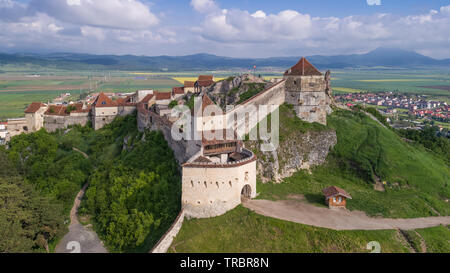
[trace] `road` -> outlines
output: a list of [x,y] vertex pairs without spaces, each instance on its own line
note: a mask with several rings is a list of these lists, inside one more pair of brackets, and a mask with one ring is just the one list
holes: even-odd
[[432,227],[442,225],[450,225],[450,216],[440,217],[433,217],[406,219],[373,218],[367,216],[364,212],[354,211],[349,211],[345,209],[332,209],[318,207],[296,200],[270,201],[266,200],[244,200],[243,206],[259,214],[270,217],[297,223],[313,226],[337,230],[377,230],[394,229],[409,230]]
[[[55,249],[55,253],[108,253],[108,252],[99,238],[95,232],[90,228],[84,226],[79,222],[78,217],[78,210],[81,204],[82,199],[85,193],[88,186],[87,182],[77,195],[70,213],[70,218],[71,222],[69,228],[69,232],[61,240],[58,244]],[[86,154],[75,148],[73,149],[80,153],[85,157],[88,158]]]

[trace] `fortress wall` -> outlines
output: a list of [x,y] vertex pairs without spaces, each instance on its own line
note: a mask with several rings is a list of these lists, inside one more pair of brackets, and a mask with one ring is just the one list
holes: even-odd
[[184,210],[181,210],[181,211],[176,219],[170,228],[165,234],[158,242],[150,252],[151,253],[166,253],[172,243],[174,238],[176,237],[179,232],[181,228],[185,218],[185,214]]
[[8,124],[7,127],[7,131],[10,139],[11,138],[15,136],[24,133],[28,133],[28,131],[25,131],[24,128],[27,128],[28,125],[27,120],[26,118],[21,118],[17,119],[9,119],[7,120]]
[[[248,100],[231,111],[227,113],[227,124],[228,128],[233,128],[238,129],[239,127],[239,132],[244,132],[244,134],[249,134],[250,130],[256,127],[256,125],[262,121],[269,114],[276,110],[278,107],[273,108],[269,107],[267,115],[258,115],[259,106],[264,105],[274,105],[279,106],[285,103],[285,81],[281,81],[269,89],[262,93]],[[239,118],[239,116],[243,116],[243,113],[248,109],[253,109],[248,113],[248,118]],[[250,116],[257,117],[256,119],[249,118]],[[233,114],[236,118],[237,122],[234,121]],[[256,106],[254,107],[247,107],[249,106]]]
[[139,104],[137,107],[137,120],[138,130],[142,132],[143,131],[147,128],[150,128],[150,118],[149,111],[145,109],[143,104]]
[[136,109],[136,106],[122,106],[118,107],[118,115],[121,116],[125,116],[133,114]]
[[173,150],[175,157],[180,164],[182,164],[186,162],[197,153],[201,150],[201,141],[196,141],[192,140],[188,141],[184,140],[177,141],[172,138],[172,123],[164,119],[157,114],[150,111],[148,111],[147,117],[143,114],[138,115],[138,126],[141,128],[146,128],[154,131],[158,130],[162,132],[169,146]]
[[84,114],[79,114],[71,116],[56,116],[48,115],[44,116],[44,128],[49,132],[53,132],[59,129],[66,129],[68,126],[73,125],[78,125],[85,126],[90,120],[89,113],[82,113]]
[[206,218],[219,216],[241,204],[241,193],[245,185],[250,185],[251,189],[251,198],[256,197],[256,161],[253,160],[241,166],[231,167],[187,167],[183,166],[182,197],[182,205],[187,217],[198,218]]
[[223,115],[217,116],[213,116],[197,117],[196,127],[198,131],[215,129],[218,130],[230,128],[237,129],[238,133],[242,136],[249,133],[251,129],[255,128],[257,124],[263,120],[269,114],[276,110],[278,107],[272,109],[269,106],[267,115],[263,115],[259,116],[259,106],[266,105],[274,105],[279,106],[283,104],[285,101],[284,81],[281,81],[272,87],[241,104],[232,110]]

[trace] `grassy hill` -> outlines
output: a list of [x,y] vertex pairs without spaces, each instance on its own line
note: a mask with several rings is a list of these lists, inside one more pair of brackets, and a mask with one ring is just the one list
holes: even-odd
[[[381,215],[385,217],[397,217],[401,218],[444,215],[450,215],[450,203],[446,200],[450,199],[450,170],[443,159],[427,150],[418,144],[410,144],[401,139],[395,132],[384,128],[361,112],[356,112],[337,110],[328,119],[328,126],[336,131],[338,138],[338,143],[330,153],[325,164],[309,171],[300,171],[280,184],[270,183],[265,184],[259,183],[257,191],[261,193],[259,198],[266,199],[283,199],[292,194],[304,194],[309,201],[318,205],[323,205],[322,189],[331,185],[339,186],[347,190],[354,197],[348,204],[348,209],[364,211],[370,215]],[[385,192],[374,191],[375,182],[386,182]],[[281,115],[280,119],[286,118]]]
[[[298,224],[262,216],[240,206],[222,216],[208,219],[200,219],[186,220],[180,232],[170,247],[169,252],[188,253],[301,253],[343,253],[353,252],[366,253],[371,252],[365,248],[369,242],[374,241],[380,242],[382,253],[400,253],[411,252],[411,248],[397,231],[393,230],[361,231],[337,231]],[[426,242],[428,252],[446,252],[450,251],[447,243],[450,238],[449,228],[441,226],[428,229],[418,230]],[[413,241],[412,245],[417,245],[416,241]],[[412,230],[410,234],[417,234]]]
[[[308,171],[300,171],[280,183],[258,183],[257,190],[261,199],[288,199],[291,194],[303,194],[308,201],[318,206],[324,206],[324,199],[321,192],[326,186],[335,185],[346,189],[354,198],[348,202],[348,209],[363,211],[372,216],[407,218],[443,215],[450,215],[450,204],[445,200],[450,198],[449,178],[450,172],[445,160],[418,144],[407,143],[393,131],[384,128],[363,113],[340,110],[336,110],[328,119],[328,129],[334,129],[338,137],[338,143],[330,153],[325,164]],[[224,215],[215,218],[187,220],[168,251],[173,252],[284,252],[370,252],[365,248],[368,242],[377,241],[381,244],[382,252],[421,252],[424,245],[427,252],[449,252],[450,229],[446,226],[406,231],[401,234],[395,230],[359,231],[337,231],[298,224],[262,216],[240,206]],[[304,131],[306,126],[296,118],[288,115],[280,115],[280,123],[290,126],[279,131],[281,139],[293,130]],[[376,191],[373,184],[386,181],[385,192]],[[315,130],[314,123],[308,130]]]

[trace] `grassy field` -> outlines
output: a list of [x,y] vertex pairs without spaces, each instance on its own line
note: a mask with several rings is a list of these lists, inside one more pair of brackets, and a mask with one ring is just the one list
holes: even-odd
[[[47,101],[52,99],[64,92],[77,93],[90,91],[95,92],[103,91],[108,92],[131,92],[141,89],[153,89],[163,91],[168,91],[175,86],[180,86],[187,80],[193,81],[201,74],[213,74],[218,81],[231,76],[249,72],[224,71],[150,72],[104,71],[67,71],[47,68],[45,69],[31,66],[17,67],[1,66],[0,69],[7,73],[0,74],[0,119],[10,118],[23,116],[23,110],[25,106],[34,101]],[[331,73],[339,77],[333,77],[333,89],[335,93],[342,93],[391,91],[427,94],[449,101],[450,93],[450,71],[405,71],[383,70],[336,70]],[[282,77],[282,73],[270,72],[258,72],[254,75],[260,75],[268,80]],[[441,85],[442,89],[438,89]]]
[[120,76],[116,75],[109,78],[100,77],[60,76],[55,75],[51,76],[31,77],[15,75],[3,76],[0,77],[0,120],[24,116],[24,109],[31,103],[37,101],[46,102],[51,101],[57,97],[62,93],[72,93],[71,99],[78,99],[80,93],[93,92],[133,92],[140,89],[152,89],[162,91],[169,91],[175,86],[180,86],[180,83],[170,78],[158,77],[138,77]]
[[[303,194],[312,204],[323,205],[322,189],[331,185],[339,186],[347,190],[354,197],[348,204],[348,209],[364,211],[370,215],[381,215],[385,217],[392,217],[407,218],[442,215],[450,215],[450,204],[444,200],[450,199],[450,189],[448,185],[450,178],[450,171],[444,160],[427,151],[423,147],[406,143],[392,131],[383,128],[365,115],[348,111],[339,110],[328,117],[328,127],[335,129],[338,137],[338,143],[328,157],[325,165],[314,168],[311,173],[304,171],[298,172],[280,184],[272,183],[258,184],[259,199],[284,199],[291,194]],[[373,186],[376,179],[387,183],[385,192],[374,191]]]
[[[409,70],[336,70],[331,72],[333,74],[337,74],[339,78],[333,78],[333,89],[339,93],[344,92],[352,92],[352,90],[363,90],[371,92],[382,92],[387,91],[434,95],[450,96],[450,92],[446,89],[450,84],[450,71],[446,70],[438,71],[431,71],[423,70],[421,71]],[[440,85],[443,89],[437,89]]]
[[[401,238],[395,230],[360,231],[337,231],[298,224],[262,216],[240,206],[222,216],[208,219],[200,219],[186,220],[177,236],[170,247],[169,252],[186,253],[307,253],[366,253],[371,252],[365,248],[369,242],[374,241],[380,242],[382,253],[402,253],[409,252]],[[428,252],[448,252],[448,244],[444,245],[450,236],[450,230],[446,227],[439,227],[431,229],[425,229],[419,231],[430,246]]]
[[360,93],[367,92],[367,90],[357,89],[341,87],[334,87],[333,90],[334,93]]

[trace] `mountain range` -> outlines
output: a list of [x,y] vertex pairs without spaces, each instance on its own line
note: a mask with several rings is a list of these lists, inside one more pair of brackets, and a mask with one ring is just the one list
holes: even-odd
[[[31,65],[71,70],[79,69],[96,70],[171,71],[229,70],[251,69],[255,66],[259,69],[270,69],[277,70],[289,68],[298,61],[301,56],[261,58],[237,58],[225,57],[208,54],[199,54],[184,56],[146,56],[124,55],[120,56],[114,55],[100,55],[69,53],[35,54],[20,53],[16,54],[0,54],[0,65],[10,64],[15,65]],[[415,52],[398,49],[384,48],[380,48],[365,54],[360,54],[325,56],[319,55],[307,56],[308,60],[320,69],[371,68],[415,68],[419,69],[440,68],[450,68],[450,59],[439,60],[419,54]]]

